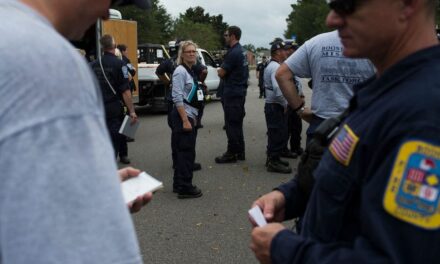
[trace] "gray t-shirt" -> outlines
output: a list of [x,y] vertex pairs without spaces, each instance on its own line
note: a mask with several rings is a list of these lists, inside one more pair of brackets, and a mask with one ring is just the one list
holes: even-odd
[[348,106],[349,100],[353,95],[353,86],[373,76],[375,72],[374,67],[370,61],[365,59],[351,59],[343,56],[343,46],[336,30],[332,32],[321,34],[307,41],[284,62],[297,77],[304,78],[312,78],[313,82],[313,92],[311,100],[311,109],[314,114],[322,118],[327,118],[336,116],[342,113]]
[[0,125],[0,263],[142,263],[140,252],[130,215],[123,201],[113,152],[105,123],[101,96],[87,63],[70,44],[56,32],[49,22],[31,9],[15,0],[1,0],[0,5],[0,59]]
[[271,60],[264,70],[264,85],[266,96],[265,102],[268,103],[276,103],[281,105],[284,107],[288,106],[287,105],[287,101],[283,95],[275,77],[276,72],[280,65],[278,62]]
[[[176,106],[184,106],[185,111],[188,117],[195,119],[198,114],[198,110],[188,104],[184,103],[184,99],[187,98],[194,84],[194,79],[182,65],[179,65],[173,73],[172,82],[173,86],[172,91],[172,100]],[[197,94],[193,95],[197,97]]]

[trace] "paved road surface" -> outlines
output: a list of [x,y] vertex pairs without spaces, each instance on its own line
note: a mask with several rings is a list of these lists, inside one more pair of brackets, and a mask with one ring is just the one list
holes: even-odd
[[[264,115],[264,99],[258,99],[258,89],[254,71],[251,71],[251,84],[248,91],[244,129],[246,148],[246,161],[235,164],[215,164],[214,158],[226,151],[226,136],[223,129],[223,114],[220,102],[212,102],[206,106],[203,121],[204,128],[199,130],[197,145],[197,155],[196,160],[202,164],[202,170],[195,173],[193,182],[203,190],[202,198],[179,200],[172,190],[172,176],[170,142],[170,131],[166,123],[166,115],[143,113],[139,110],[141,123],[135,142],[129,144],[129,156],[132,161],[131,165],[146,171],[164,183],[165,188],[155,194],[152,202],[140,212],[133,217],[143,257],[145,263],[178,263],[183,264],[214,263],[245,263],[258,263],[249,247],[251,227],[248,221],[247,212],[252,202],[259,196],[269,191],[274,187],[290,179],[292,175],[268,173],[265,168],[266,130]],[[297,160],[290,160],[292,167],[296,168]],[[306,92],[311,92],[307,87]]]

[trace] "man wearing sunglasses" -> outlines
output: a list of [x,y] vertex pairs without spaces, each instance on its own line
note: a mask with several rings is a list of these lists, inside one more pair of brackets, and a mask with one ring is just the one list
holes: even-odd
[[251,247],[261,263],[437,263],[440,256],[437,246],[440,240],[440,116],[440,105],[437,100],[440,96],[440,48],[435,32],[435,13],[437,1],[431,0],[364,0],[354,1],[334,0],[328,2],[331,9],[326,21],[328,26],[337,29],[344,47],[343,53],[346,57],[371,59],[377,70],[377,76],[356,87],[354,96],[350,103],[348,116],[340,126],[314,174],[315,184],[305,211],[301,235],[295,234],[278,223],[302,214],[300,206],[302,195],[293,181],[281,188],[262,197],[255,202],[263,211],[264,215],[270,224],[253,229]]
[[[0,23],[1,47],[15,47],[13,53],[0,48],[0,57],[3,63],[0,67],[0,76],[13,76],[0,81],[0,187],[0,263],[141,263],[142,260],[133,224],[122,196],[120,182],[109,135],[106,128],[103,104],[100,91],[88,65],[67,39],[76,40],[82,37],[84,33],[99,17],[108,18],[111,0],[0,0]],[[123,180],[137,175],[141,172],[132,168],[126,168],[119,171],[119,177]],[[151,193],[137,198],[131,209],[136,211],[151,198]]]

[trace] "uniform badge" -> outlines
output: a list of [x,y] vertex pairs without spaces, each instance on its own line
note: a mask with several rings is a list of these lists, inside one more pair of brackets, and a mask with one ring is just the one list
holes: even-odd
[[383,200],[384,207],[387,212],[399,219],[425,229],[436,229],[440,228],[440,204],[439,200],[440,172],[440,147],[421,141],[408,141],[401,146],[390,177]]
[[335,159],[345,166],[348,166],[356,146],[359,140],[355,133],[351,130],[349,126],[345,124],[342,129],[341,129],[333,140],[329,148],[330,151]]
[[127,66],[123,65],[125,66],[122,66],[122,71],[124,78],[129,78],[129,75]]

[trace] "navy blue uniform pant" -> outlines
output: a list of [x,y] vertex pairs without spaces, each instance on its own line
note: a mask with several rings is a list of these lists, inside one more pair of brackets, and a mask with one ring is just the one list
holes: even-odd
[[288,116],[288,135],[290,138],[290,151],[294,151],[300,148],[301,144],[301,143],[302,121],[299,115],[294,111],[290,108],[289,107]]
[[118,118],[114,118],[106,119],[106,123],[111,139],[113,148],[115,152],[115,158],[117,157],[120,152],[121,141],[125,140],[124,136],[119,133],[119,130],[122,124],[123,119],[120,117],[116,117]]
[[279,158],[280,154],[285,148],[287,144],[288,137],[287,120],[287,116],[284,111],[284,107],[279,104],[273,103],[265,103],[265,115],[268,133],[267,131],[268,138],[267,151],[268,157],[273,158]]
[[307,138],[306,140],[307,144],[308,144],[313,137],[313,134],[316,129],[325,119],[317,116],[315,115],[313,115],[312,119],[306,132]]
[[197,133],[197,129],[194,127],[195,123],[192,118],[188,118],[191,123],[192,127],[192,131],[183,131],[183,123],[180,117],[176,108],[174,108],[171,113],[172,133],[172,148],[175,152],[173,159],[174,167],[173,188],[184,190],[192,188],[193,168],[196,154],[195,151]]
[[243,131],[243,121],[245,114],[245,109],[244,107],[245,103],[245,99],[244,95],[239,97],[225,97],[223,98],[225,117],[226,132],[228,140],[227,152],[232,153],[245,153],[245,147]]

